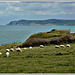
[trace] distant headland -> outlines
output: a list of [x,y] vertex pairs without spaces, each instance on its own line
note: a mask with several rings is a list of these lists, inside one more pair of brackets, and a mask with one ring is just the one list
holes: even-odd
[[68,20],[56,19],[48,19],[46,20],[24,20],[12,21],[5,25],[75,25],[75,20]]

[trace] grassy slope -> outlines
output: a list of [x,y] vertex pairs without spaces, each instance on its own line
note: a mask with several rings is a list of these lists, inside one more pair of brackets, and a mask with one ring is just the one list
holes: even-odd
[[[32,38],[42,38],[53,39],[61,37],[66,35],[70,35],[69,34],[61,31],[53,31],[49,33],[45,32],[39,33],[37,33],[30,36],[25,42],[26,42]],[[74,35],[73,34],[73,36],[74,36]]]
[[[10,52],[10,56],[8,59],[5,54],[6,50],[4,49],[14,47],[15,49],[16,45],[20,45],[20,43],[18,44],[14,43],[12,44],[7,44],[0,47],[0,52],[4,53],[1,55],[0,56],[0,73],[75,73],[75,43],[71,43],[71,47],[69,48],[63,48],[59,49],[53,48],[56,46],[54,45],[45,46],[45,48],[33,47],[33,48],[31,51],[28,47],[25,51],[22,47],[22,51],[24,52],[18,54],[16,51],[16,49],[14,52]],[[61,55],[59,54],[60,52],[61,54]],[[64,45],[66,45],[65,43]]]

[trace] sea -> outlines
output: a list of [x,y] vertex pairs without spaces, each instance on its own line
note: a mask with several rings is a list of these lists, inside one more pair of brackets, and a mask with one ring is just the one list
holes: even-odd
[[19,26],[15,26],[17,25],[13,26],[1,25],[0,26],[0,45],[14,43],[20,43],[21,41],[21,43],[25,42],[28,38],[29,37],[33,34],[35,33],[44,32],[48,32],[52,30],[53,29],[70,29],[71,31],[71,33],[75,33],[75,26],[63,26],[65,25],[59,26],[61,25],[57,26],[52,26],[54,25],[50,26],[52,25],[48,26],[42,26],[44,25],[39,26],[41,25],[37,26],[36,25],[34,26],[35,25],[29,26],[21,26],[23,25]]

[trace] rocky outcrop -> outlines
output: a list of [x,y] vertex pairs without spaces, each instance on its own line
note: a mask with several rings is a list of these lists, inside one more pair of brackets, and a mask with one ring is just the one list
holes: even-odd
[[54,29],[51,31],[62,31],[63,32],[70,33],[70,29]]

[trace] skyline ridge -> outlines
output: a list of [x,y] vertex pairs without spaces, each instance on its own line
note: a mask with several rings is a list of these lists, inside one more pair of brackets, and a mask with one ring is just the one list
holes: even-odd
[[54,19],[48,19],[46,20],[24,20],[12,21],[7,24],[8,25],[75,25],[75,20],[66,20]]

